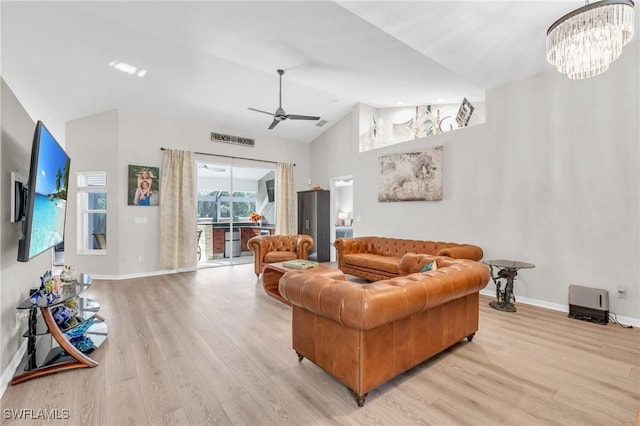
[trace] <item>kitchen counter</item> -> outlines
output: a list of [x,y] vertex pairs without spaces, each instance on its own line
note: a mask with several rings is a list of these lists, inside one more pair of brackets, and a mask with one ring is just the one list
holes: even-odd
[[197,226],[201,228],[209,227],[213,228],[207,233],[207,236],[210,231],[212,240],[212,253],[213,257],[236,257],[245,254],[252,254],[247,246],[248,240],[254,236],[265,234],[273,235],[275,232],[275,225],[271,224],[258,224],[251,222],[234,222],[232,229],[230,222],[206,222],[200,221]]
[[[275,230],[275,224],[263,224],[265,223],[259,225],[253,222],[233,222],[233,229],[247,228],[264,229]],[[205,222],[199,221],[197,226],[211,226],[214,228],[227,228],[231,227],[229,222]]]

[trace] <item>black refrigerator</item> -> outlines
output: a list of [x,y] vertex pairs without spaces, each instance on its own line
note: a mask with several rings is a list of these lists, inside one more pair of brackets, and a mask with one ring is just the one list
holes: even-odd
[[325,190],[298,191],[298,233],[309,235],[314,239],[314,246],[309,255],[309,259],[320,262],[326,262],[330,261],[330,191]]

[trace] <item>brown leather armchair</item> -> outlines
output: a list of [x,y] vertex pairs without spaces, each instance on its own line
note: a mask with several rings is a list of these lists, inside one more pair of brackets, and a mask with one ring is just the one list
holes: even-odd
[[300,234],[298,235],[259,235],[252,238],[247,242],[247,246],[254,254],[254,269],[257,277],[262,273],[263,268],[266,263],[274,263],[297,259],[308,259],[309,250],[314,246],[313,238],[308,235]]

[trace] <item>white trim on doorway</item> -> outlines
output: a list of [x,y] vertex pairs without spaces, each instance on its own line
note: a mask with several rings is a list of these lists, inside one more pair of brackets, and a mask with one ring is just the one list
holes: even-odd
[[[338,215],[340,206],[338,206],[339,199],[341,192],[338,188],[346,186],[353,186],[353,176],[351,175],[335,177],[329,179],[330,197],[330,236],[331,234],[330,243],[331,248],[330,251],[330,260],[335,263],[336,259],[336,254],[334,244],[336,237],[336,225],[338,221]],[[350,205],[349,214],[352,219],[353,211],[353,197],[351,192],[350,200],[347,200],[347,204]],[[344,199],[339,202],[343,203]]]

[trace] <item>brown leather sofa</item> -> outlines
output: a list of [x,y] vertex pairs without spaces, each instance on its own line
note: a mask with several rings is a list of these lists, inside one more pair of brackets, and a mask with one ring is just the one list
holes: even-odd
[[[423,273],[419,272],[400,277],[366,284],[337,280],[325,276],[296,271],[287,272],[279,282],[279,294],[292,305],[292,333],[293,347],[301,362],[305,356],[352,390],[359,406],[363,405],[368,392],[390,379],[419,364],[465,338],[471,341],[478,328],[479,306],[479,291],[486,286],[490,277],[488,268],[479,262],[436,257],[437,270]],[[434,257],[426,255],[412,255],[405,259],[404,266],[409,270],[418,270]]]
[[434,256],[445,256],[457,259],[481,260],[483,256],[483,250],[476,245],[391,238],[379,237],[358,237],[356,238],[345,238],[337,239],[334,244],[336,250],[338,267],[343,273],[361,277],[371,281],[377,281],[402,275],[399,267],[403,256],[408,253],[428,254]]
[[280,262],[297,259],[308,259],[308,253],[314,244],[313,239],[310,235],[298,234],[300,235],[258,235],[248,240],[247,245],[250,250],[254,253],[254,268],[256,276],[259,276],[262,271],[265,264],[270,263]]

